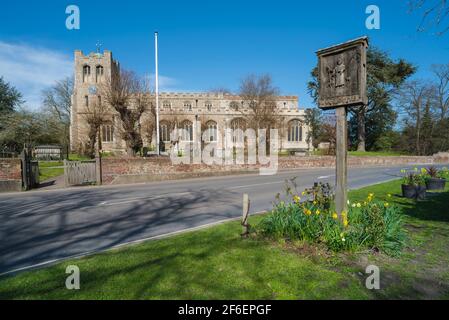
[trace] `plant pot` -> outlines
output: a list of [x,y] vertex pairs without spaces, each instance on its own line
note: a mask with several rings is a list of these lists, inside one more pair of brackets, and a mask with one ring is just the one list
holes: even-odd
[[402,193],[403,197],[410,199],[414,199],[416,196],[416,186],[410,185],[404,185],[403,183],[402,188]]
[[416,194],[415,198],[418,200],[422,200],[426,199],[426,190],[427,192],[426,186],[415,186]]
[[428,178],[430,179],[426,180],[426,184],[427,190],[434,191],[439,190],[443,190],[445,189],[446,181],[445,179],[435,178]]

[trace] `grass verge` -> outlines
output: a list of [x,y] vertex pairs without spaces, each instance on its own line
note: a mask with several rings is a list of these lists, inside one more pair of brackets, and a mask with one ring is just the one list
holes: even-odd
[[43,182],[50,179],[60,176],[64,174],[63,162],[61,161],[39,161],[39,170],[40,182]]
[[[349,194],[352,201],[362,200],[371,192],[381,197],[393,193],[392,201],[401,207],[405,216],[408,236],[407,246],[400,257],[396,258],[365,252],[350,254],[332,254],[320,247],[299,243],[276,243],[255,239],[241,240],[239,234],[242,228],[238,222],[232,222],[207,229],[104,253],[81,259],[65,262],[45,269],[32,271],[0,279],[0,299],[376,299],[445,299],[449,298],[449,209],[449,192],[431,194],[428,201],[417,202],[399,197],[400,181],[394,181],[353,191]],[[65,268],[70,265],[77,265],[81,271],[81,291],[70,291],[65,288]],[[381,269],[381,290],[371,291],[365,288],[366,266],[376,264]],[[251,224],[257,223],[261,217],[251,217]]]

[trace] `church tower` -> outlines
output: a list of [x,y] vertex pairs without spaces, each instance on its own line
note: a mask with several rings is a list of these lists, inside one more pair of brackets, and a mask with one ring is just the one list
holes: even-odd
[[75,50],[75,57],[74,88],[72,99],[70,135],[71,147],[72,151],[79,149],[86,140],[87,132],[88,128],[85,124],[85,120],[81,118],[86,111],[87,107],[93,103],[101,103],[100,87],[107,79],[111,79],[112,75],[119,71],[119,64],[113,60],[112,53],[106,49],[103,53],[98,52],[85,55],[79,50]]

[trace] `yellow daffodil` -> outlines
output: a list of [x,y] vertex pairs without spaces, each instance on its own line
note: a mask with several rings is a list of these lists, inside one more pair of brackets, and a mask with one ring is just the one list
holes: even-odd
[[357,207],[360,208],[362,207],[361,203],[357,203]]
[[313,204],[316,205],[317,205],[317,201],[313,201]]
[[352,208],[355,208],[357,206],[354,202],[352,205]]
[[387,208],[389,207],[389,203],[388,202],[383,205]]
[[387,195],[388,198],[392,198],[392,195],[390,194]]
[[321,211],[320,210],[316,210],[316,215],[320,215]]
[[337,213],[333,213],[332,218],[335,220],[339,219],[338,218],[338,214]]
[[298,204],[301,200],[301,198],[300,197],[296,195],[295,197],[294,195],[294,202]]

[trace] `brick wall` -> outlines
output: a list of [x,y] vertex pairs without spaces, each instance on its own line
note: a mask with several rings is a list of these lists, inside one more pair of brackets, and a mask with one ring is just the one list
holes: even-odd
[[[173,165],[169,159],[153,159],[131,158],[115,159],[107,158],[102,160],[102,175],[104,184],[138,183],[142,182],[168,180],[175,179],[200,177],[216,175],[229,175],[239,173],[245,173],[258,172],[259,166],[255,165],[210,166],[204,165]],[[449,163],[449,154],[426,157],[409,156],[395,157],[348,157],[348,165],[352,167],[369,166],[407,165],[426,164]],[[279,158],[279,169],[316,168],[328,168],[335,167],[335,157],[329,156],[322,156],[320,157],[285,157]]]
[[22,187],[21,162],[21,159],[0,159],[0,192],[21,191]]

